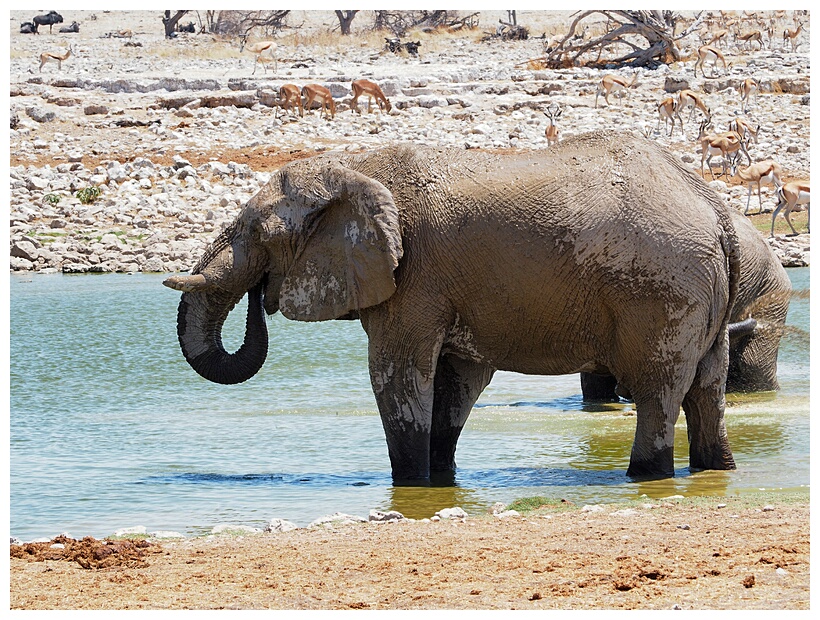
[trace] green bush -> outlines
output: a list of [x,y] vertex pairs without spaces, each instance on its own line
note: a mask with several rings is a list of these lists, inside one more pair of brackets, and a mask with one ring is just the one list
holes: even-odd
[[57,194],[53,193],[48,194],[44,195],[43,200],[51,205],[56,205],[61,201],[61,196]]
[[78,190],[75,194],[82,204],[89,204],[94,202],[102,193],[98,186],[91,186]]

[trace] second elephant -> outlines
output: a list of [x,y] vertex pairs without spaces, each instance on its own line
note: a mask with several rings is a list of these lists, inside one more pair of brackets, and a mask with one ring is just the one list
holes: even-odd
[[[749,392],[774,391],[779,388],[777,377],[777,360],[780,341],[783,335],[791,294],[791,283],[786,271],[761,235],[744,215],[732,209],[731,214],[740,245],[741,269],[739,292],[731,313],[727,392]],[[618,401],[617,381],[609,374],[580,373],[583,398],[590,401]],[[620,395],[628,398],[629,394],[620,388]]]

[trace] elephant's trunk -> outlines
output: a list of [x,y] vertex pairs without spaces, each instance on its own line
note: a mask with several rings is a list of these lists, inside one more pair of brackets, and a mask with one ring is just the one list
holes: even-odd
[[223,291],[193,292],[183,293],[178,312],[178,337],[184,356],[193,369],[204,378],[220,384],[236,384],[246,381],[256,374],[265,361],[268,348],[268,337],[263,308],[263,281],[248,291],[248,310],[243,344],[233,355],[226,351],[222,343],[222,327],[228,315],[239,300],[231,293]]

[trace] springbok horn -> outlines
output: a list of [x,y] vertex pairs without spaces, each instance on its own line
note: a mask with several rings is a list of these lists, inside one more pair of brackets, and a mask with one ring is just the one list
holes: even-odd
[[173,289],[185,292],[196,292],[208,290],[211,286],[207,281],[204,275],[200,274],[194,275],[179,275],[169,277],[163,281],[164,285]]

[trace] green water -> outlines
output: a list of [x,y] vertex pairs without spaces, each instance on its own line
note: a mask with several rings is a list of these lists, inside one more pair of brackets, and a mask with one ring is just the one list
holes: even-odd
[[[262,527],[272,518],[285,518],[302,525],[336,511],[366,516],[370,509],[396,509],[410,517],[429,517],[441,508],[459,506],[472,513],[531,494],[588,503],[679,494],[731,495],[759,489],[790,489],[809,485],[809,295],[793,299],[779,362],[780,393],[747,396],[730,395],[726,424],[738,469],[732,472],[688,472],[684,416],[677,431],[676,478],[644,483],[629,483],[625,476],[635,424],[634,411],[629,403],[592,407],[582,404],[578,376],[538,377],[498,373],[477,404],[458,443],[456,487],[392,487],[385,442],[367,372],[366,338],[358,322],[295,323],[277,315],[269,319],[272,352],[260,373],[244,385],[212,385],[196,375],[182,358],[176,339],[176,294],[161,286],[162,275],[11,275],[10,293],[10,533],[23,539],[59,534],[106,536],[118,528],[139,525],[197,535],[222,522]],[[226,328],[227,345],[241,342],[242,312],[235,312]],[[809,289],[809,269],[788,270],[796,290]]]

